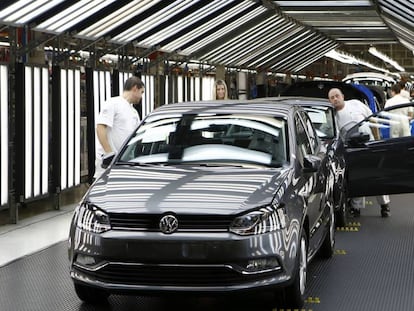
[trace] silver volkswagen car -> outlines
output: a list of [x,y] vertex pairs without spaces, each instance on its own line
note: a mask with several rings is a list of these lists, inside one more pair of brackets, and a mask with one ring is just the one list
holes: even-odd
[[306,111],[301,106],[280,102],[215,101],[211,102],[195,102],[166,105],[149,114],[125,143],[119,153],[106,159],[108,166],[103,174],[90,188],[75,211],[70,229],[69,246],[70,274],[74,282],[76,292],[81,300],[92,303],[101,301],[113,293],[129,294],[185,292],[200,293],[232,293],[248,290],[270,291],[275,294],[275,306],[301,307],[305,301],[307,263],[317,254],[327,257],[332,257],[335,239],[333,192],[334,175],[322,144]]

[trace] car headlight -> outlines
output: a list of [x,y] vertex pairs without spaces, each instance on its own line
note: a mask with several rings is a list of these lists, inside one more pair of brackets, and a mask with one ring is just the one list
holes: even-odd
[[281,206],[270,205],[248,213],[235,218],[230,226],[230,231],[236,234],[241,235],[254,235],[261,234],[273,231],[284,228],[286,226],[286,222],[284,210]]
[[77,219],[76,224],[78,228],[94,233],[102,233],[107,231],[111,229],[108,215],[104,212],[95,206],[87,203],[82,203],[79,207],[77,213]]

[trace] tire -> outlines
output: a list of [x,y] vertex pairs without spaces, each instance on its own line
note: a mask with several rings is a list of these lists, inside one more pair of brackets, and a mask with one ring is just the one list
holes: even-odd
[[302,230],[298,252],[297,265],[295,269],[295,273],[293,283],[286,287],[282,291],[277,298],[277,304],[279,308],[290,308],[294,309],[298,308],[302,308],[305,299],[307,276],[308,252],[308,244],[306,235],[305,230]]
[[331,205],[330,212],[330,216],[328,224],[328,229],[319,251],[320,256],[323,258],[328,259],[332,257],[334,253],[335,243],[335,214],[333,210],[333,207]]
[[107,298],[109,297],[109,293],[105,291],[92,287],[81,285],[82,284],[75,283],[74,285],[77,296],[83,301],[87,303],[94,304],[103,304],[107,303]]

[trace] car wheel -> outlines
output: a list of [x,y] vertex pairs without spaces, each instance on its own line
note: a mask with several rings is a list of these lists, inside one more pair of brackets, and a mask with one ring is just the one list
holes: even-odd
[[83,301],[87,303],[96,304],[103,304],[107,302],[107,299],[109,295],[109,293],[105,291],[95,288],[75,283],[74,285],[77,296]]
[[335,213],[335,223],[336,227],[345,227],[347,222],[347,216],[346,205],[347,207],[346,200],[347,202],[345,195],[343,191],[339,194],[339,199],[335,202],[337,202],[337,207]]
[[319,253],[323,258],[327,258],[327,259],[332,257],[334,253],[335,241],[335,220],[334,213],[332,205],[330,208],[330,212],[329,223],[327,224],[328,228],[327,232],[320,248]]
[[295,273],[293,283],[286,287],[277,297],[278,307],[289,308],[301,308],[303,305],[305,300],[305,296],[307,277],[308,251],[307,242],[307,237],[305,231],[306,230],[302,230],[299,247],[297,259],[297,265],[295,269]]

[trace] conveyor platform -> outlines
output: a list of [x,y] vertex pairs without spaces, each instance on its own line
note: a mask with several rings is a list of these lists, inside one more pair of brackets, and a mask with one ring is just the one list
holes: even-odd
[[[348,226],[337,230],[336,252],[333,258],[327,261],[317,258],[311,263],[308,272],[308,298],[303,310],[310,311],[367,311],[414,310],[414,208],[413,203],[414,195],[396,195],[391,197],[392,216],[388,218],[381,218],[379,209],[374,198],[367,198],[367,208],[361,212],[361,218],[351,219]],[[271,310],[278,311],[272,305],[272,300],[267,295],[218,297],[195,297],[191,298],[175,297],[154,297],[110,296],[108,304],[99,307],[83,304],[76,295],[69,277],[66,247],[66,242],[60,242],[34,254],[18,259],[7,265],[0,268],[0,311],[92,311],[175,310]]]

